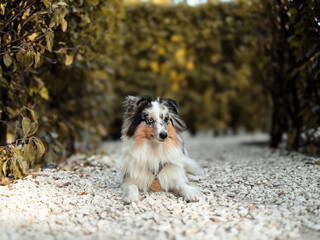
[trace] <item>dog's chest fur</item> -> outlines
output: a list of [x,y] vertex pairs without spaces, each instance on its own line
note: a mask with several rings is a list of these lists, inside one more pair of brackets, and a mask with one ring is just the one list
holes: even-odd
[[132,174],[138,168],[150,171],[152,173],[158,173],[165,164],[170,162],[180,166],[182,165],[181,157],[184,155],[180,147],[176,146],[173,146],[169,148],[165,148],[163,144],[152,141],[146,141],[142,146],[136,147],[135,142],[131,140],[124,141],[124,158],[126,163],[130,166],[125,170],[132,172],[128,174]]

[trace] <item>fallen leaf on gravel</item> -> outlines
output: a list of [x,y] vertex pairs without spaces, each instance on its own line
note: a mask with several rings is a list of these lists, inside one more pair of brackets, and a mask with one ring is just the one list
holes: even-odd
[[11,184],[11,182],[6,176],[4,179],[3,177],[0,183],[0,185],[5,186]]
[[87,195],[89,193],[85,192],[82,192],[81,195]]
[[86,179],[87,178],[91,176],[88,174],[85,175]]
[[12,183],[8,185],[9,190],[13,190],[13,185],[19,182],[17,181],[13,181]]
[[93,164],[89,162],[85,162],[84,164],[83,162],[83,167],[94,166]]
[[256,209],[257,208],[253,205],[252,204],[249,208],[250,211],[251,209],[251,211]]
[[320,161],[318,161],[313,164],[317,165],[320,165]]
[[151,190],[156,192],[160,192],[161,191],[161,187],[160,187],[158,178],[155,178],[151,186],[150,187]]

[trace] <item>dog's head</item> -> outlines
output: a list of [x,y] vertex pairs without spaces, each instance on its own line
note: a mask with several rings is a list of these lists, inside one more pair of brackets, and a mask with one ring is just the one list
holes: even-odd
[[125,101],[125,105],[126,109],[124,116],[123,126],[122,130],[122,134],[128,137],[138,136],[141,138],[152,140],[159,142],[163,142],[170,138],[174,138],[177,133],[184,131],[186,127],[184,122],[180,119],[179,114],[179,104],[174,99],[164,98],[158,97],[156,101],[152,101],[150,96],[128,96]]

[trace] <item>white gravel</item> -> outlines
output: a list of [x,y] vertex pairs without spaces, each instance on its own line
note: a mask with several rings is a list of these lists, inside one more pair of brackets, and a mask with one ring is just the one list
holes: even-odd
[[201,164],[205,172],[204,176],[190,178],[193,185],[201,187],[200,201],[195,203],[187,203],[177,195],[163,192],[143,194],[140,202],[129,205],[122,205],[119,184],[115,179],[116,175],[115,162],[119,155],[120,147],[119,142],[109,142],[105,144],[106,155],[87,158],[80,155],[70,158],[62,170],[46,169],[37,172],[38,176],[34,178],[30,176],[11,186],[0,186],[0,239],[108,239],[259,239],[320,239],[320,166],[313,163],[320,160],[301,155],[279,151],[272,154],[267,147],[260,147],[248,144],[243,144],[255,140],[261,141],[266,140],[266,135],[247,135],[245,136],[212,138],[205,136],[194,138],[187,138],[186,143],[189,154]]

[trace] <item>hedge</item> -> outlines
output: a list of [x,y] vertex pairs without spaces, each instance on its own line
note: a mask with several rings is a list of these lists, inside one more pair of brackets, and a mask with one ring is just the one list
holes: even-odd
[[236,7],[227,4],[211,5],[202,5],[198,7],[191,7],[183,4],[164,6],[143,4],[127,6],[126,15],[117,34],[119,39],[114,58],[116,60],[113,86],[118,98],[114,107],[113,133],[118,133],[122,115],[115,110],[120,108],[121,100],[126,94],[150,94],[154,96],[162,96],[174,98],[180,102],[182,118],[186,121],[188,127],[193,133],[199,130],[215,129],[217,131],[222,131],[231,128],[235,131],[239,128],[244,128],[249,130],[258,129],[265,130],[268,125],[268,116],[266,100],[267,97],[258,79],[253,76],[250,59],[255,58],[250,41],[250,26],[243,27],[248,16],[247,12],[248,6],[240,4]]
[[287,137],[287,149],[315,154],[319,153],[320,143],[319,127],[320,123],[319,48],[320,7],[318,1],[257,0],[255,1],[238,1],[231,3],[208,4],[192,7],[183,4],[162,6],[149,4],[131,5],[126,7],[126,15],[118,32],[118,45],[113,58],[117,60],[114,67],[115,77],[113,84],[118,99],[113,106],[114,118],[113,123],[114,129],[113,133],[118,133],[121,120],[120,101],[126,94],[145,94],[160,95],[174,98],[181,102],[181,114],[192,132],[209,129],[220,130],[244,128],[248,130],[270,130],[270,147],[276,148],[285,133]]
[[[7,169],[18,168],[19,174],[14,176],[23,177],[26,173],[24,165],[44,163],[49,164],[54,164],[76,150],[75,142],[84,142],[92,149],[101,141],[101,137],[106,134],[105,118],[109,114],[107,106],[109,86],[105,83],[109,76],[105,69],[110,59],[106,53],[112,46],[112,35],[116,25],[117,10],[122,9],[120,1],[112,1],[90,0],[86,1],[58,0],[14,0],[0,2],[0,71],[0,97],[1,120],[0,131],[3,145],[5,140],[7,126],[9,138],[21,140],[5,147],[1,153],[0,168],[0,176],[7,174]],[[40,158],[33,153],[37,150],[29,138],[41,140],[44,144],[40,149],[40,153],[45,149],[45,159]],[[25,131],[24,119],[28,122],[33,121],[33,125],[37,122],[37,132],[33,131],[30,137]],[[32,154],[17,151],[24,145],[30,145]],[[20,156],[24,157],[20,162],[15,161]]]

